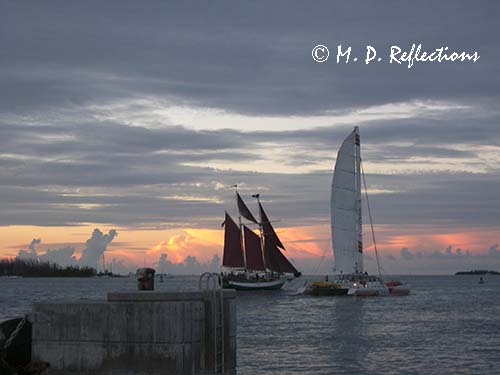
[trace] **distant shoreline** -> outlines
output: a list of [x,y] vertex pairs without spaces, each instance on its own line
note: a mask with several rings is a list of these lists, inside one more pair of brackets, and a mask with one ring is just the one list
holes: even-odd
[[456,275],[496,275],[500,275],[500,272],[491,270],[473,270],[469,271],[459,271],[454,274]]
[[86,266],[81,267],[76,265],[68,266],[61,266],[55,263],[47,262],[42,262],[38,260],[13,258],[14,259],[0,259],[0,276],[7,277],[81,277],[116,277],[120,276],[106,270],[103,272],[99,272],[94,268]]

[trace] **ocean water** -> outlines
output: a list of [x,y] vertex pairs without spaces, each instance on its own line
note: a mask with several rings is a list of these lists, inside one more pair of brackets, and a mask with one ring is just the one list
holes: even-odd
[[[404,297],[373,297],[369,298],[292,296],[291,291],[301,285],[307,277],[296,280],[284,290],[279,291],[239,293],[237,299],[238,337],[238,374],[385,374],[500,374],[500,276],[485,276],[485,284],[478,284],[479,276],[403,276],[398,278],[412,288],[412,294]],[[135,278],[68,279],[24,278],[0,278],[0,321],[28,313],[33,302],[82,298],[94,299],[105,298],[107,292],[135,289]],[[198,277],[177,276],[156,284],[156,290],[188,290],[197,288]]]

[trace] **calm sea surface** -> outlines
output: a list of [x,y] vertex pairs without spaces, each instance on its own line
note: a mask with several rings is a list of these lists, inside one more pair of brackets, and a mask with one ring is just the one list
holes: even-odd
[[[411,296],[369,298],[292,296],[290,290],[303,284],[304,278],[297,280],[285,290],[274,292],[248,292],[238,294],[238,373],[247,375],[262,374],[462,374],[500,374],[500,276],[486,276],[484,285],[478,284],[479,276],[408,276],[399,278],[412,288]],[[44,278],[0,278],[0,321],[30,312],[32,302],[82,298],[104,300],[107,292],[135,289],[135,278],[68,279]],[[156,284],[156,290],[188,290],[197,288],[197,277],[178,276]]]

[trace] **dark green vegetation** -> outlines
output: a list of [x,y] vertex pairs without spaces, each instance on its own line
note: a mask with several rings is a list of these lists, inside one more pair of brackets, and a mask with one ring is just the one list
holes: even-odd
[[470,271],[460,271],[455,273],[455,275],[484,275],[488,274],[493,275],[500,275],[500,272],[496,271],[488,270],[472,270]]
[[[9,259],[0,259],[0,276],[12,276],[35,277],[89,277],[102,275],[104,274],[98,274],[96,270],[90,267],[68,266],[64,267],[54,263],[28,259],[11,258]],[[104,273],[109,276],[113,275],[109,273]]]

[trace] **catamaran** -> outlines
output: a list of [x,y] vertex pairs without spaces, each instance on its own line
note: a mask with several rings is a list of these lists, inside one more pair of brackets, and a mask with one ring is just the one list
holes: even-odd
[[[224,288],[230,288],[238,290],[273,290],[282,288],[287,279],[285,274],[292,274],[297,276],[301,274],[286,257],[280,249],[285,250],[283,245],[262,206],[259,193],[252,196],[258,200],[260,222],[256,219],[236,190],[236,198],[239,214],[238,225],[226,211],[223,225],[225,229],[222,268],[223,284]],[[246,225],[242,223],[242,217],[258,226],[259,234],[257,234]]]
[[[395,294],[409,294],[409,289],[399,288],[400,282],[395,281],[385,282],[382,277],[369,205],[361,159],[361,153],[359,128],[355,127],[342,144],[338,152],[333,176],[331,192],[331,223],[333,250],[335,264],[334,269],[334,280],[309,283],[303,290],[304,294],[319,295],[340,295],[373,296]],[[365,192],[367,206],[378,269],[378,275],[369,275],[364,271],[363,258],[362,213],[362,198],[361,194],[362,180]]]

